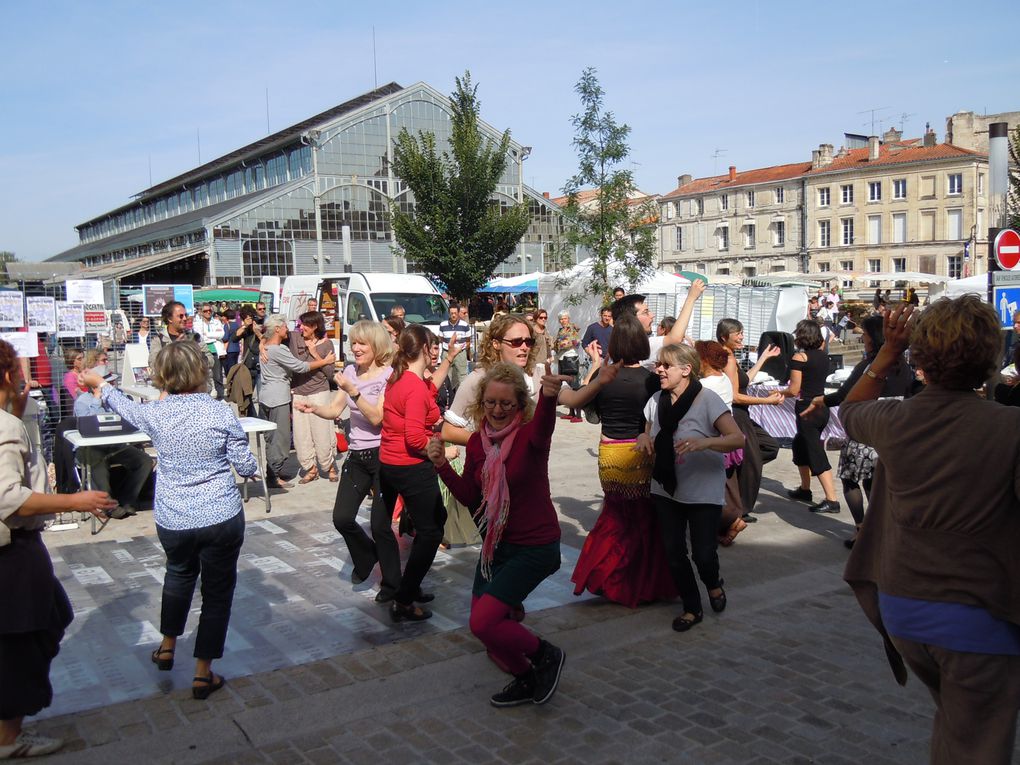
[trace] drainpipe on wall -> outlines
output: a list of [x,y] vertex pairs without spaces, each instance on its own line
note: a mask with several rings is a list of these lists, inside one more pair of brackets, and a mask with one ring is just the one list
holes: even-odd
[[800,250],[801,272],[807,274],[809,267],[809,255],[807,243],[808,230],[807,199],[807,182],[805,178],[801,178],[801,183],[800,218],[801,216],[800,235]]

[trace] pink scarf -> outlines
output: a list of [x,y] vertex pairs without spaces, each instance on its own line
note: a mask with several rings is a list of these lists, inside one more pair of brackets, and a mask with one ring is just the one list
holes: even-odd
[[519,412],[514,420],[501,430],[492,431],[487,421],[483,423],[479,433],[485,454],[481,475],[482,481],[483,500],[474,517],[484,538],[481,555],[481,571],[484,578],[490,581],[492,563],[495,549],[502,537],[508,518],[510,499],[509,489],[506,478],[505,464],[521,424],[521,416]]

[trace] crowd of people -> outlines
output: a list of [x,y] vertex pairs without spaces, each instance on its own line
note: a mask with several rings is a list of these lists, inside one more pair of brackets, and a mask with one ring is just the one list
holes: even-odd
[[[350,582],[361,585],[379,568],[378,602],[386,605],[393,623],[426,621],[436,594],[422,589],[440,546],[479,545],[468,626],[510,681],[489,700],[496,707],[546,703],[558,689],[566,653],[525,626],[527,596],[561,566],[559,521],[550,491],[549,460],[556,423],[586,419],[600,426],[597,468],[604,501],[571,575],[577,595],[586,590],[628,607],[680,598],[672,629],[686,633],[705,619],[702,590],[715,614],[728,605],[719,553],[753,522],[765,464],[779,455],[778,442],[750,417],[750,406],[779,406],[793,398],[796,428],[792,452],[801,480],[789,498],[812,501],[811,478],[817,478],[824,496],[809,510],[837,514],[841,508],[821,433],[836,405],[848,435],[836,470],[856,527],[846,576],[886,643],[899,680],[905,663],[928,685],[939,707],[933,744],[944,762],[957,762],[965,744],[997,755],[1006,750],[1020,687],[1011,668],[1020,656],[1020,616],[1010,592],[1020,494],[1016,455],[987,433],[1015,425],[1009,410],[973,394],[1002,359],[995,313],[974,299],[938,302],[924,310],[879,310],[859,324],[865,356],[837,391],[825,392],[830,363],[824,349],[826,315],[809,315],[796,325],[788,386],[760,397],[749,390],[756,373],[782,349],[768,344],[749,369],[744,361],[744,327],[735,318],[718,321],[713,338],[690,338],[691,319],[706,284],[695,280],[678,314],[657,325],[644,296],[619,292],[583,333],[563,311],[553,331],[543,308],[525,315],[495,311],[476,344],[468,307],[454,304],[438,333],[403,320],[398,308],[381,322],[361,320],[348,329],[351,357],[340,371],[320,313],[310,304],[292,331],[283,316],[256,309],[223,330],[239,342],[221,371],[249,370],[261,416],[275,423],[265,469],[272,489],[293,489],[289,470],[292,437],[302,485],[323,477],[338,483],[332,520],[351,557]],[[207,698],[227,682],[211,666],[223,654],[245,525],[234,474],[251,477],[258,469],[236,415],[214,397],[219,348],[208,341],[204,306],[188,330],[182,304],[167,303],[159,329],[139,326],[139,340],[149,343],[153,381],[164,393],[158,402],[138,404],[109,384],[101,355],[70,352],[62,387],[82,415],[108,408],[149,435],[159,458],[153,516],[166,559],[159,643],[150,656],[159,671],[170,671],[199,578],[203,600],[195,642],[194,698]],[[51,752],[52,743],[21,730],[21,720],[49,704],[48,668],[71,615],[39,535],[39,514],[77,508],[103,516],[134,504],[101,491],[45,496],[35,489],[31,448],[20,434],[21,370],[8,346],[0,341],[0,403],[15,414],[0,413],[0,459],[9,472],[0,507],[0,572],[34,566],[29,597],[8,591],[0,617],[0,754]],[[953,444],[961,429],[976,434],[966,461],[996,476],[975,506],[973,489],[940,496],[958,466]],[[1001,674],[993,699],[1013,705],[1012,721],[956,674],[957,668]],[[347,411],[346,458],[337,472],[337,420]],[[370,500],[369,534],[356,520],[364,500]],[[403,566],[397,536],[405,531],[413,537]],[[950,446],[920,450],[933,431]],[[143,483],[152,465],[138,464],[133,480]],[[995,397],[1009,400],[1014,378]]]

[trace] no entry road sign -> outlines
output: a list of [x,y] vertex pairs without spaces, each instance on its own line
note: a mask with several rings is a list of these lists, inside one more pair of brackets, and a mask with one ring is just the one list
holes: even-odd
[[996,259],[1000,267],[1005,270],[1020,270],[1020,235],[1017,231],[1010,229],[1003,229],[997,235],[994,241],[994,251]]

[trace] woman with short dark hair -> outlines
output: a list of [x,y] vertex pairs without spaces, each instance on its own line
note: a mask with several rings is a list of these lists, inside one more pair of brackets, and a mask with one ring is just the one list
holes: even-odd
[[204,699],[224,685],[225,679],[212,671],[212,662],[223,655],[237,575],[237,563],[244,536],[245,522],[240,496],[231,467],[242,477],[253,476],[259,469],[239,421],[226,404],[215,400],[207,393],[208,355],[197,343],[176,342],[166,346],[152,361],[153,383],[167,394],[162,400],[144,404],[136,403],[93,373],[83,373],[82,383],[100,388],[103,403],[151,438],[158,457],[154,512],[157,534],[167,556],[161,611],[161,644],[151,653],[151,661],[162,671],[172,670],[177,639],[184,633],[196,582],[201,575],[202,603],[194,650],[196,662],[192,688],[193,698]]
[[614,325],[608,349],[616,368],[615,378],[610,381],[605,373],[611,367],[599,366],[591,382],[578,392],[586,392],[593,386],[601,386],[587,407],[599,417],[601,432],[598,454],[599,479],[604,493],[604,501],[596,522],[586,538],[571,578],[575,584],[574,595],[586,590],[632,608],[642,603],[675,597],[676,591],[665,557],[650,491],[652,456],[634,448],[638,437],[645,429],[644,407],[647,401],[659,388],[659,378],[640,365],[649,354],[648,336],[635,315],[626,312]]
[[[303,373],[296,373],[290,380],[293,410],[293,438],[296,455],[304,476],[299,480],[299,484],[306,484],[320,477],[320,470],[326,470],[330,482],[337,482],[339,478],[335,462],[336,456],[336,437],[333,422],[308,413],[300,404],[306,404],[313,407],[324,406],[330,403],[332,397],[329,381],[334,369],[329,365]],[[289,348],[295,358],[310,364],[326,357],[333,352],[332,342],[327,338],[323,315],[316,310],[300,314],[298,329],[289,333]]]
[[795,398],[796,432],[792,445],[793,461],[801,475],[799,488],[786,490],[789,498],[810,502],[812,498],[810,479],[817,476],[824,493],[824,499],[810,506],[811,512],[840,513],[840,505],[836,494],[831,465],[826,455],[821,434],[829,420],[829,411],[823,408],[806,415],[806,410],[810,408],[812,399],[824,393],[825,381],[829,374],[828,354],[822,349],[823,339],[820,324],[815,319],[805,319],[798,322],[794,334],[795,343],[798,350],[791,358],[789,386],[783,391],[784,396]]
[[[936,300],[919,315],[907,304],[884,318],[884,345],[841,405],[840,417],[849,437],[874,447],[882,458],[875,472],[869,510],[843,573],[866,615],[885,640],[886,654],[899,684],[906,683],[908,666],[929,690],[936,706],[929,758],[934,764],[979,763],[1006,765],[1013,761],[1020,693],[1020,557],[1017,553],[1020,525],[1020,410],[988,401],[975,392],[996,370],[1002,349],[997,311],[972,294],[960,298]],[[923,373],[927,386],[908,400],[876,400],[909,344],[911,362]]]

